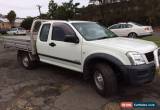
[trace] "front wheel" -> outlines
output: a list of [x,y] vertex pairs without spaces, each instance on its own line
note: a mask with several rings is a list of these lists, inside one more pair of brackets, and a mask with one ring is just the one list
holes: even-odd
[[115,75],[111,67],[108,65],[104,63],[98,63],[100,64],[96,64],[94,69],[93,72],[93,76],[94,84],[96,89],[99,94],[105,97],[109,97],[115,95],[117,92],[117,80]]

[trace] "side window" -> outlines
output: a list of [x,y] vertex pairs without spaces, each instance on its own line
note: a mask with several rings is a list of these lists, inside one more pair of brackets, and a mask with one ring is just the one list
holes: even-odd
[[121,28],[121,25],[119,24],[115,24],[117,25],[113,25],[110,29],[117,29]]
[[52,40],[60,41],[64,41],[67,36],[71,36],[75,35],[75,33],[72,28],[68,25],[64,23],[54,23],[52,33]]
[[37,21],[34,27],[33,32],[39,33],[38,32],[42,23],[39,21]]
[[133,26],[131,24],[127,24],[127,28],[132,28]]
[[132,28],[132,25],[128,24],[121,24],[121,28]]
[[47,42],[50,28],[50,24],[44,24],[42,27],[40,34],[40,40],[44,42]]
[[122,29],[127,28],[126,24],[121,24],[121,27]]

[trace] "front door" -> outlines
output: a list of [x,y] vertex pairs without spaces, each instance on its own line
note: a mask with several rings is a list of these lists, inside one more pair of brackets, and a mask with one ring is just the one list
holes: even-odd
[[121,35],[121,31],[120,28],[121,30],[121,25],[120,24],[116,24],[116,25],[111,26],[109,29],[117,35],[119,36],[123,36]]
[[44,53],[39,56],[42,56],[43,58],[47,58],[47,60],[45,62],[56,65],[70,69],[78,71],[81,71],[81,43],[79,43],[65,42],[65,38],[68,36],[74,36],[75,34],[74,30],[72,29],[70,25],[66,24],[67,23],[55,22],[57,23],[53,23],[52,28],[50,34],[50,36],[47,43],[47,53]]

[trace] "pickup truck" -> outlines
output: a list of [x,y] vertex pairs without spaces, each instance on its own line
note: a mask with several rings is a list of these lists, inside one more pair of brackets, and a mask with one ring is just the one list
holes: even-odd
[[[31,36],[3,36],[3,43],[5,48],[13,47],[17,49],[17,57],[18,61],[24,68],[29,69],[33,69],[39,62],[43,62],[49,64],[58,66],[72,70],[82,73],[85,79],[92,78],[95,86],[96,91],[103,96],[110,96],[116,94],[119,86],[119,82],[125,82],[125,84],[136,85],[140,85],[152,82],[154,78],[156,71],[159,67],[160,61],[160,48],[153,42],[136,39],[119,37],[115,34],[109,30],[95,22],[87,21],[72,21],[50,20],[35,20],[32,25],[31,32]],[[34,29],[38,23],[41,28]]]

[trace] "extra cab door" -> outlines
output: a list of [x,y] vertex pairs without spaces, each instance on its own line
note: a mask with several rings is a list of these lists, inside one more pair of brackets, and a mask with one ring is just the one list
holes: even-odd
[[43,24],[40,29],[40,31],[38,35],[36,44],[37,50],[38,56],[39,54],[40,61],[45,62],[47,62],[49,59],[46,57],[44,57],[50,54],[48,54],[48,50],[49,44],[48,46],[49,41],[49,39],[48,41],[51,31],[51,24],[49,23],[45,23],[47,24]]

